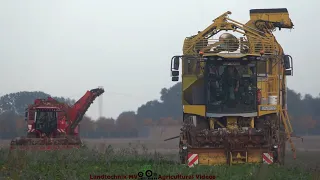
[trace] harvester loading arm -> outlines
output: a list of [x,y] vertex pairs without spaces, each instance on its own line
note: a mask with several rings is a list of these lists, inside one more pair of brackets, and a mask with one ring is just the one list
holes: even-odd
[[73,130],[75,129],[82,119],[84,115],[90,106],[97,97],[104,93],[104,89],[102,88],[97,88],[86,92],[86,94],[79,99],[72,107],[69,111],[68,114],[70,118],[70,124],[68,128],[68,132],[69,134],[74,132]]
[[[229,30],[237,32],[244,35],[248,38],[249,44],[253,45],[254,44],[261,43],[265,46],[259,49],[259,51],[264,51],[267,46],[267,50],[272,50],[275,48],[279,51],[283,50],[277,42],[272,33],[276,28],[284,28],[291,29],[293,28],[293,24],[291,20],[288,16],[288,13],[286,9],[276,9],[275,12],[271,11],[270,13],[262,13],[256,10],[252,10],[251,14],[251,19],[245,24],[236,21],[228,17],[232,12],[228,11],[219,16],[218,18],[214,19],[212,24],[202,31],[199,31],[197,35],[192,36],[185,39],[183,50],[183,54],[188,56],[190,55],[197,56],[200,52],[203,53],[211,48],[219,46],[221,42],[210,43],[208,42],[211,37],[223,30]],[[273,13],[278,13],[283,14],[279,20],[279,15]],[[276,42],[277,47],[274,47],[274,42]],[[258,50],[256,47],[255,49],[256,51]],[[253,53],[257,53],[257,52],[250,52]]]

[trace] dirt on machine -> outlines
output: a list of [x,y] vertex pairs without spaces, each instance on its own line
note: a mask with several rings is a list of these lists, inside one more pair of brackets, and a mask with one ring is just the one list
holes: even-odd
[[171,59],[171,73],[172,81],[178,81],[180,76],[179,68],[181,63],[183,118],[183,124],[180,135],[169,139],[179,138],[179,151],[181,163],[186,164],[190,167],[197,165],[208,165],[250,163],[284,164],[286,141],[290,143],[295,159],[295,148],[292,142],[293,132],[287,110],[287,77],[293,75],[293,66],[292,57],[285,53],[273,34],[276,29],[293,29],[293,24],[285,7],[276,9],[250,9],[250,19],[245,25],[228,17],[232,12],[227,12],[214,19],[212,24],[202,31],[193,36],[185,38],[183,46],[183,55],[175,56]]
[[29,105],[26,109],[25,115],[25,119],[28,129],[26,137],[19,137],[12,140],[10,147],[11,150],[57,150],[79,148],[83,145],[79,135],[79,124],[83,118],[83,117],[90,106],[97,97],[104,93],[104,88],[97,88],[86,92],[73,106],[70,106],[65,103],[60,102],[50,97],[46,99],[36,99],[33,104]]

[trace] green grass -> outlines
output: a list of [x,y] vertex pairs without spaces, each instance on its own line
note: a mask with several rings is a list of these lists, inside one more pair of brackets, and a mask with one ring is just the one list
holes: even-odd
[[311,173],[301,168],[293,167],[264,166],[260,165],[250,165],[222,166],[201,166],[190,168],[179,164],[174,160],[173,156],[164,155],[157,153],[148,154],[146,149],[142,152],[138,153],[137,149],[130,147],[116,151],[112,147],[108,147],[103,153],[86,148],[78,150],[70,150],[51,152],[14,152],[8,159],[8,150],[0,149],[0,178],[15,179],[64,179],[72,180],[81,179],[90,179],[90,175],[126,175],[135,174],[148,168],[162,176],[180,174],[184,176],[189,175],[194,175],[195,180],[197,175],[213,175],[220,180],[264,179],[281,180],[292,179],[296,180],[303,179],[311,179]]

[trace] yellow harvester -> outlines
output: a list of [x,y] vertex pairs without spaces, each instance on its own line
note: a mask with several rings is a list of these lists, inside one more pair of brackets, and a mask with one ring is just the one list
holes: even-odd
[[180,155],[181,163],[187,164],[191,167],[197,164],[204,165],[247,163],[265,163],[270,164],[275,163],[284,164],[285,148],[287,140],[291,143],[292,151],[296,152],[291,140],[292,128],[287,114],[286,97],[287,88],[286,77],[293,75],[292,57],[284,52],[272,32],[278,29],[293,29],[293,24],[285,7],[277,9],[250,9],[250,19],[245,25],[228,17],[232,12],[227,12],[216,18],[211,25],[196,35],[185,38],[183,46],[183,55],[173,57],[171,61],[172,81],[179,81],[179,66],[181,61],[182,77],[183,125],[179,138]]

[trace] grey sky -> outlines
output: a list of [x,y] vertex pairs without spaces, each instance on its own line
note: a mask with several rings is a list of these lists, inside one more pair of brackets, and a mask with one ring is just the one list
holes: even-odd
[[[78,98],[88,90],[103,85],[106,91],[103,97],[103,115],[109,117],[115,117],[124,110],[136,110],[138,106],[149,100],[159,98],[160,89],[174,85],[170,78],[169,68],[171,55],[181,54],[182,44],[185,37],[196,34],[198,30],[203,30],[214,18],[228,10],[232,11],[231,18],[244,23],[249,19],[249,9],[256,8],[288,8],[290,16],[296,28],[291,31],[283,30],[275,34],[287,54],[291,54],[294,59],[294,77],[290,77],[288,83],[289,87],[299,92],[319,95],[320,83],[317,79],[319,62],[318,55],[319,34],[315,34],[320,28],[316,18],[320,17],[320,2],[316,0],[299,1],[295,0],[272,0],[264,1],[242,0],[215,1],[211,0],[163,0],[159,1],[143,0],[127,1],[95,0],[0,0],[0,68],[1,94],[26,90],[31,91],[39,90],[58,96]],[[92,105],[87,114],[94,118],[98,118],[98,101]],[[313,82],[307,79],[316,79]]]

